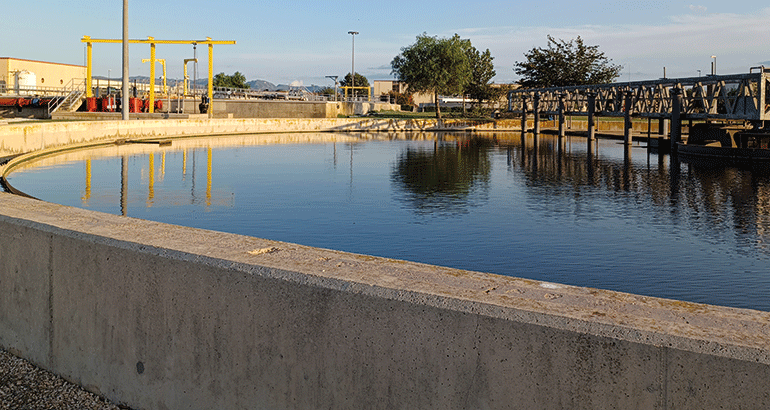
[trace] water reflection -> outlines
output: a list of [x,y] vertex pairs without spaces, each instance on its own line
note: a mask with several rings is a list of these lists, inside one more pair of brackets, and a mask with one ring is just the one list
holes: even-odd
[[489,155],[489,149],[493,142],[485,138],[470,138],[458,140],[445,141],[441,138],[437,138],[431,149],[407,146],[399,155],[392,168],[391,177],[397,198],[409,208],[419,213],[431,213],[449,215],[467,213],[470,208],[482,205],[487,201],[491,166]]
[[770,310],[770,268],[770,170],[759,167],[745,167],[659,155],[639,145],[600,139],[588,143],[586,138],[512,133],[442,134],[423,133],[408,139],[404,134],[257,136],[175,141],[172,147],[128,145],[59,155],[10,174],[11,184],[41,199],[112,213],[346,251],[583,286],[725,305]]
[[[615,194],[608,199],[618,207],[607,211],[620,213],[622,209],[637,208],[634,212],[648,212],[650,220],[663,224],[661,215],[670,214],[671,222],[705,235],[713,244],[733,239],[739,248],[756,247],[767,250],[766,242],[770,239],[770,167],[762,164],[743,166],[711,160],[696,159],[644,153],[647,163],[633,162],[633,152],[644,148],[609,141],[584,145],[585,139],[581,138],[568,142],[564,150],[560,149],[556,137],[542,136],[535,138],[530,134],[523,144],[515,139],[507,139],[497,149],[505,149],[509,165],[517,166],[526,178],[529,193],[537,198],[547,208],[549,203],[564,203],[553,199],[559,197],[570,198],[599,194]],[[517,157],[522,158],[517,164],[513,159]],[[564,212],[564,207],[553,212]],[[622,156],[615,153],[622,151]]]

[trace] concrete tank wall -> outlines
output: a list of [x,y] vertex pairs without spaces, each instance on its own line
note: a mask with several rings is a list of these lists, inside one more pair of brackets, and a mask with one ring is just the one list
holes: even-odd
[[499,276],[346,253],[229,234],[180,227],[61,206],[0,193],[0,345],[14,353],[120,403],[136,408],[323,408],[346,409],[377,408],[608,408],[641,409],[765,408],[770,407],[770,313],[715,307]]
[[[437,130],[436,121],[432,119],[418,120],[343,118],[331,118],[321,119],[305,118],[289,119],[273,118],[261,119],[249,118],[247,119],[171,119],[115,121],[38,122],[0,125],[0,157],[68,145],[119,139],[140,138],[178,137],[204,135],[240,134],[290,132],[364,132],[368,131],[389,132]],[[455,120],[456,121],[444,121],[443,128],[461,130],[489,126],[487,122]]]
[[[105,396],[135,408],[619,408],[640,409],[767,408],[770,402],[770,313],[701,305],[534,281],[351,254],[108,215],[0,194],[0,346]],[[177,136],[232,132],[412,130],[432,129],[434,121],[364,120],[253,120],[119,121],[0,125],[4,153],[20,153],[76,142],[105,141],[115,138]],[[454,122],[456,129],[494,127],[480,123]]]

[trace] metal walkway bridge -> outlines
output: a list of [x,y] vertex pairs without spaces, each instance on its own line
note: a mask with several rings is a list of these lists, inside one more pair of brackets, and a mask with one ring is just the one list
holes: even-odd
[[508,93],[508,112],[514,112],[552,115],[556,114],[610,116],[624,117],[628,111],[629,116],[651,118],[671,118],[675,97],[681,96],[679,103],[681,117],[688,119],[746,120],[756,123],[770,119],[770,68],[760,67],[751,68],[749,74],[717,75],[674,79],[664,78],[658,80],[579,86],[513,90]]

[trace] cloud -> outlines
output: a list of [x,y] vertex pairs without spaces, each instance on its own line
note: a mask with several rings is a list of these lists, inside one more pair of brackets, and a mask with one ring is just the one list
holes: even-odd
[[692,4],[688,6],[691,11],[700,12],[705,12],[707,11],[707,7],[702,5],[692,5]]
[[[758,60],[766,58],[767,54],[753,42],[746,39],[770,38],[770,7],[746,14],[728,13],[703,13],[705,7],[693,6],[684,14],[666,16],[659,22],[648,24],[585,25],[564,27],[535,26],[527,27],[476,27],[458,31],[462,36],[470,34],[474,45],[479,49],[489,48],[493,55],[497,73],[495,81],[503,82],[517,79],[512,69],[515,62],[524,60],[524,53],[535,47],[546,47],[546,35],[567,40],[581,36],[587,45],[597,45],[613,63],[632,67],[632,80],[652,79],[662,77],[663,67],[667,68],[667,77],[684,77],[697,75],[697,69],[704,73],[709,73],[712,55],[718,55],[718,73],[746,73]],[[627,78],[627,70],[622,78]]]

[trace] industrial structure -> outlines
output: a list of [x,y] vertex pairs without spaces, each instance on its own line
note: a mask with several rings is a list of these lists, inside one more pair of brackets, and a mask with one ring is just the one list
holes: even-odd
[[[526,131],[526,119],[528,112],[534,115],[535,133],[539,133],[539,120],[541,115],[557,115],[559,119],[559,135],[564,135],[564,115],[588,115],[588,140],[593,141],[595,128],[595,116],[625,117],[625,143],[631,144],[632,117],[636,117],[659,120],[663,131],[666,121],[671,121],[670,147],[674,150],[681,141],[681,121],[684,120],[718,124],[701,127],[702,135],[697,138],[703,145],[716,144],[723,148],[767,148],[768,139],[756,131],[761,130],[766,134],[770,111],[770,69],[761,66],[751,68],[747,74],[715,75],[674,79],[662,78],[658,80],[536,89],[519,89],[508,92],[508,111],[522,115],[522,132]],[[752,131],[752,137],[730,135],[726,138],[710,138],[716,128],[726,133],[724,124],[743,124],[743,131]]]

